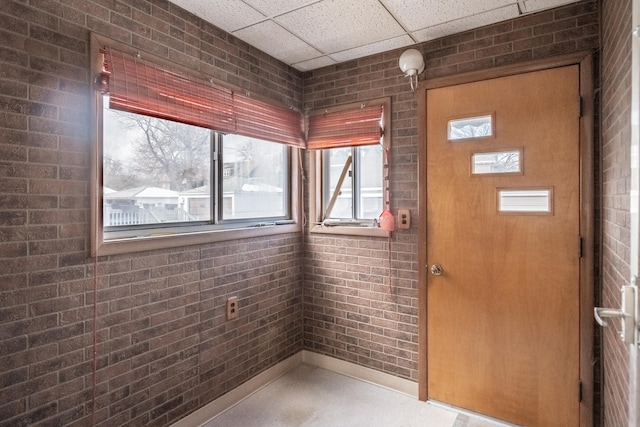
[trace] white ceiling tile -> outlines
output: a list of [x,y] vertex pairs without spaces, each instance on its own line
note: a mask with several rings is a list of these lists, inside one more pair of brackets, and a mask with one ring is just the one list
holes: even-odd
[[293,67],[301,71],[307,71],[327,66],[335,64],[337,62],[326,56],[321,57],[298,63],[292,64]]
[[319,0],[243,0],[247,3],[259,11],[268,16],[271,17],[297,9],[303,6],[318,2]]
[[417,31],[412,33],[415,38],[420,42],[427,41],[481,27],[517,17],[520,13],[516,4],[512,5],[452,21],[447,22]]
[[[247,27],[233,33],[237,37],[255,47],[288,64],[300,62],[321,56],[323,54],[293,35],[272,21],[265,21],[258,24]],[[272,42],[277,39],[277,43]]]
[[485,11],[503,7],[511,4],[515,4],[518,0],[408,0],[381,0],[387,8],[400,22],[407,30],[411,32],[446,22],[474,15]]
[[266,17],[256,10],[240,0],[223,0],[212,1],[190,0],[170,0],[175,4],[191,12],[197,16],[228,32],[232,32],[238,29],[263,21]]
[[518,3],[528,13],[572,3],[579,0],[169,0],[205,20],[232,34],[270,55],[300,70],[304,71],[395,49],[492,24],[519,16]]
[[414,41],[407,35],[402,35],[404,36],[397,37],[379,42],[370,44],[340,52],[335,53],[330,55],[330,57],[338,62],[342,62],[367,56],[400,48],[406,46],[414,45]]
[[559,6],[566,4],[575,2],[577,0],[524,0],[525,11],[524,12],[528,13]]
[[279,23],[324,53],[332,53],[346,50],[366,44],[380,41],[401,35],[404,31],[377,0],[360,0],[356,1],[334,0],[325,0],[274,18]]

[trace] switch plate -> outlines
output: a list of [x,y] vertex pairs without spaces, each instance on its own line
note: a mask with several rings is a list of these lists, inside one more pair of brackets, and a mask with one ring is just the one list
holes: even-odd
[[410,229],[411,225],[410,211],[407,209],[399,209],[398,212],[398,218],[397,220],[399,229]]
[[238,299],[237,295],[232,297],[228,298],[226,305],[226,316],[227,320],[232,320],[237,318],[238,316]]

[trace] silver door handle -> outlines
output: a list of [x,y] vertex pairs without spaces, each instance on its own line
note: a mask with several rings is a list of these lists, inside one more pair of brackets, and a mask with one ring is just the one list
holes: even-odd
[[606,308],[598,307],[594,307],[594,315],[595,319],[599,325],[603,327],[607,327],[608,325],[607,321],[603,318],[620,318],[618,319],[624,318],[624,313],[619,309]]
[[621,327],[619,335],[623,342],[627,344],[637,344],[638,340],[638,325],[635,318],[636,304],[636,285],[637,281],[635,277],[633,281],[634,285],[628,286],[623,286],[621,289],[622,296],[621,301],[621,309],[596,307],[594,309],[594,315],[595,319],[600,326],[606,327],[608,324],[605,318],[616,318],[620,320]]

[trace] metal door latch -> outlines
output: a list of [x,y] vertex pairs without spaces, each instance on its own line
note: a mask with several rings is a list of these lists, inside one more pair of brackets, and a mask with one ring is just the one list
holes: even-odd
[[636,319],[636,291],[637,287],[635,286],[636,278],[634,278],[631,285],[621,287],[622,298],[621,309],[594,307],[594,316],[599,325],[605,327],[609,325],[605,318],[616,318],[621,320],[621,329],[619,333],[620,337],[625,344],[633,344],[637,343],[638,335]]
[[430,270],[431,274],[435,276],[439,276],[442,275],[443,271],[443,269],[441,265],[439,264],[435,264],[431,266]]

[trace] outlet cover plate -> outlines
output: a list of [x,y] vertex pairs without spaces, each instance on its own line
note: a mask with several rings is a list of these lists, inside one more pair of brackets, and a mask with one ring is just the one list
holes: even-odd
[[227,320],[232,320],[237,318],[238,316],[238,297],[236,296],[232,296],[234,297],[229,297],[226,304],[226,316]]
[[397,224],[399,229],[410,229],[411,225],[410,211],[407,209],[399,209],[398,212]]

